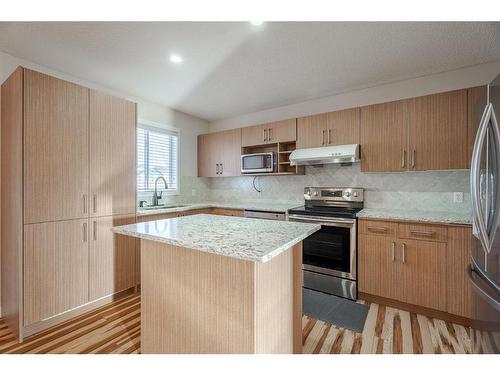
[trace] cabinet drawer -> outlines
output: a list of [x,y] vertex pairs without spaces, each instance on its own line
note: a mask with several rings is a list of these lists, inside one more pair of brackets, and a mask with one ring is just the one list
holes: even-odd
[[378,235],[385,236],[389,236],[393,237],[397,235],[398,224],[393,222],[380,221],[376,220],[359,220],[359,232],[362,234]]
[[399,224],[399,237],[403,239],[411,239],[427,241],[440,242],[447,242],[447,228],[443,226],[427,224],[417,224],[406,223],[402,224]]
[[233,209],[218,208],[214,208],[213,213],[214,214],[216,215],[231,216],[243,217],[243,210]]

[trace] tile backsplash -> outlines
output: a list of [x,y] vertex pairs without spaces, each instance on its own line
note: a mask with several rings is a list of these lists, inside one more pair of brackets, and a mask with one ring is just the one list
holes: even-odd
[[[303,187],[308,186],[341,186],[362,187],[366,191],[365,206],[369,208],[402,209],[444,211],[459,211],[466,212],[470,210],[469,178],[469,170],[453,171],[412,172],[390,173],[361,173],[359,163],[351,166],[327,165],[320,167],[306,167],[306,174],[298,176],[264,176],[255,178],[255,186],[262,192],[258,192],[253,188],[254,177],[232,177],[212,178],[182,177],[180,183],[181,190],[178,196],[166,196],[164,201],[173,203],[211,201],[241,201],[254,202],[258,201],[287,202],[303,203]],[[464,192],[464,198],[462,203],[453,203],[453,192]],[[146,197],[150,202],[151,192]]]

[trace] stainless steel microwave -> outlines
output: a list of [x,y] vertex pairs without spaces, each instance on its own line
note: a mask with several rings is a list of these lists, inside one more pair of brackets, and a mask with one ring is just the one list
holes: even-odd
[[273,172],[275,168],[275,156],[274,152],[267,152],[263,153],[248,154],[241,155],[241,173],[266,173]]

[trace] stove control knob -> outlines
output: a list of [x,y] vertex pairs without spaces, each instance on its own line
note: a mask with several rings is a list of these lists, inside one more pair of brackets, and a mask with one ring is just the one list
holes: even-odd
[[353,195],[354,197],[358,197],[358,192],[354,192]]
[[348,198],[351,197],[351,193],[349,192],[347,192],[343,195],[346,195],[344,196]]
[[318,192],[316,191],[314,191],[313,194],[314,196],[318,196]]

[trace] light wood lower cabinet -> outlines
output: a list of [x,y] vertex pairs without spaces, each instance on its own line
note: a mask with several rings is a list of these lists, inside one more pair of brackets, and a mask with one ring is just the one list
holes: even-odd
[[244,214],[243,210],[236,209],[220,208],[214,208],[212,212],[212,214],[217,215],[231,216],[242,217],[244,216]]
[[445,311],[446,307],[446,244],[428,241],[406,240],[400,240],[398,243],[400,248],[399,257],[396,262],[398,270],[397,273],[400,281],[397,287],[398,291],[396,299],[408,303],[438,310]]
[[471,317],[470,301],[471,297],[465,270],[470,257],[472,235],[470,226],[457,226],[360,219],[359,224],[359,250],[358,255],[359,291],[370,295],[383,297],[413,305],[440,311],[467,318]]
[[89,282],[88,219],[73,220],[25,225],[24,232],[24,322],[25,326],[42,321],[89,302]]
[[136,239],[129,236],[119,235],[111,232],[111,227],[130,224],[135,222],[135,216],[111,216],[92,219],[90,220],[89,251],[89,292],[90,300],[95,300],[130,288],[136,286]]
[[399,281],[397,275],[398,270],[392,257],[392,253],[395,249],[396,243],[395,239],[389,237],[374,235],[365,235],[361,234],[359,237],[359,254],[358,258],[359,282],[359,287],[360,291],[370,294],[398,300]]

